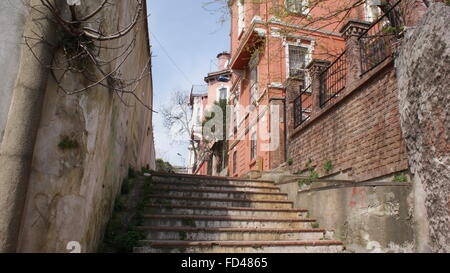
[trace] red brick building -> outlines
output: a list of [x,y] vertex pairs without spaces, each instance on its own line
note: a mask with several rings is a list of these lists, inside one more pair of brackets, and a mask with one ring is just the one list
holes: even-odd
[[[229,147],[229,176],[243,176],[254,170],[272,170],[288,160],[288,131],[285,121],[288,116],[289,101],[286,100],[288,93],[310,84],[312,79],[307,68],[313,59],[331,60],[345,49],[345,40],[339,32],[345,17],[364,18],[364,6],[339,13],[335,11],[343,8],[340,1],[326,1],[318,6],[311,7],[306,0],[292,1],[277,0],[273,1],[251,1],[233,0],[229,2],[231,14],[231,56],[230,67],[233,73],[230,103],[232,110]],[[321,20],[331,14],[335,14],[330,18]]]

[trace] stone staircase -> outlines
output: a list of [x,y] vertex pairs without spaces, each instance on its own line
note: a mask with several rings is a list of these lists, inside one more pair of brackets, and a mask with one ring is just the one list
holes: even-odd
[[342,242],[325,239],[325,230],[311,227],[316,220],[307,217],[308,211],[299,209],[293,209],[293,203],[287,200],[287,194],[281,193],[279,188],[275,186],[274,182],[269,181],[202,176],[161,174],[153,173],[152,178],[151,203],[147,205],[144,217],[144,225],[138,228],[146,233],[146,239],[140,242],[140,246],[134,248],[134,252],[139,253],[268,253],[340,252],[343,248]]

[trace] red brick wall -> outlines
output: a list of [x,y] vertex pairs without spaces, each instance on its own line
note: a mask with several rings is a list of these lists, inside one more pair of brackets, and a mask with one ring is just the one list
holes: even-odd
[[407,169],[408,167],[405,142],[402,137],[399,118],[395,70],[391,62],[386,62],[383,67],[359,88],[352,90],[345,90],[340,96],[347,96],[318,116],[304,123],[290,136],[289,147],[289,156],[293,161],[292,170],[295,172],[304,170],[307,162],[311,159],[318,172],[324,176],[323,163],[330,159],[334,166],[333,172],[351,168],[350,175],[357,180],[365,180]]

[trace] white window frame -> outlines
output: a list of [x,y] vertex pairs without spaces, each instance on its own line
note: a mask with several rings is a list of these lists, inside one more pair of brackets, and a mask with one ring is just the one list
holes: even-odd
[[237,0],[238,16],[238,35],[239,37],[244,30],[245,28],[245,4],[243,0]]
[[[258,102],[258,98],[259,94],[258,90],[259,80],[258,69],[259,59],[259,55],[256,51],[251,58],[249,62],[249,71],[250,91],[250,104],[257,106]],[[256,79],[252,79],[252,75],[254,75]],[[251,73],[254,72],[254,74]]]
[[309,0],[285,0],[285,2],[286,10],[291,13],[306,15],[308,15],[310,10],[309,7]]
[[226,96],[225,100],[228,100],[229,96],[229,87],[222,85],[216,89],[216,101],[219,102],[221,98],[220,97],[220,92],[222,89],[226,89]]
[[382,12],[380,8],[375,5],[380,1],[378,0],[366,0],[365,3],[364,7],[365,15],[365,20],[369,22],[373,22],[379,18],[381,16]]
[[234,134],[234,129],[236,129],[236,134],[238,129],[239,123],[238,125],[239,119],[239,96],[235,96],[234,100],[233,101],[233,132]]
[[[296,46],[303,47],[307,49],[307,53],[305,57],[305,66],[306,68],[312,60],[312,54],[314,49],[314,45],[315,45],[314,41],[310,41],[310,45],[304,44],[300,42],[294,43],[288,42],[284,42],[285,49],[286,63],[286,78],[287,80],[290,76],[290,65],[289,50],[289,46]],[[305,67],[305,80],[308,78],[308,71]]]
[[250,135],[250,159],[251,161],[256,160],[257,156],[257,133],[256,131],[252,131]]

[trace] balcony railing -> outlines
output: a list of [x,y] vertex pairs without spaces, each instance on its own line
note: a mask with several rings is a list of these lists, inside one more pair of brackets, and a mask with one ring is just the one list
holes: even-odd
[[312,100],[313,98],[311,92],[311,90],[312,92],[311,85],[306,88],[302,90],[298,97],[294,100],[294,128],[295,128],[299,127],[302,123],[309,119],[312,111]]
[[334,62],[323,71],[320,76],[320,107],[323,107],[339,94],[341,91],[345,89],[347,77],[347,55],[345,50],[340,56],[336,58]]
[[391,7],[378,19],[370,25],[372,26],[360,35],[359,39],[361,54],[361,75],[362,75],[373,69],[393,54],[392,45],[398,40],[402,27],[402,23],[400,13],[397,7],[402,0],[399,0]]

